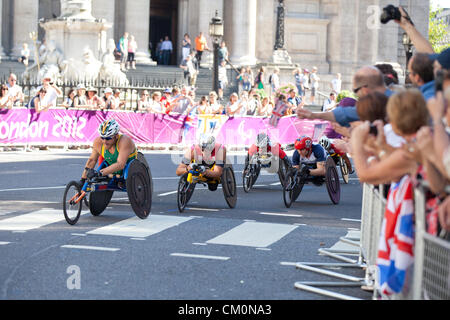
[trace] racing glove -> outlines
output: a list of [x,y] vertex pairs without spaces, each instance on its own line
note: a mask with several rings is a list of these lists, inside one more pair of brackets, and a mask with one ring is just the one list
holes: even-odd
[[308,167],[304,166],[301,171],[302,174],[305,175],[309,175],[310,173],[310,169]]

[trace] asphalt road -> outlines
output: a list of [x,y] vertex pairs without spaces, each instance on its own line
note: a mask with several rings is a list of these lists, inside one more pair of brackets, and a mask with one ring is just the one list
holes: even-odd
[[[187,209],[181,214],[177,210],[176,195],[178,179],[174,174],[180,159],[180,154],[144,153],[152,172],[154,185],[152,213],[148,219],[142,221],[134,215],[125,193],[116,193],[107,209],[98,217],[92,216],[86,207],[76,226],[67,225],[62,212],[62,200],[65,184],[72,180],[78,180],[88,155],[84,152],[38,151],[34,152],[0,152],[0,174],[2,183],[0,190],[0,299],[94,299],[249,300],[319,300],[331,298],[297,289],[293,285],[298,281],[341,281],[335,278],[296,268],[296,262],[340,262],[329,257],[317,254],[319,248],[330,248],[337,244],[340,238],[360,228],[362,188],[353,174],[348,185],[341,183],[341,200],[339,205],[332,205],[325,186],[306,185],[298,200],[288,210],[284,205],[278,175],[263,173],[250,193],[245,193],[242,188],[243,156],[231,155],[238,186],[237,208],[228,209],[221,187],[213,193],[204,187],[197,187]],[[371,294],[358,287],[325,288],[361,299],[370,299]],[[364,278],[364,271],[359,268],[337,268],[333,271]]]

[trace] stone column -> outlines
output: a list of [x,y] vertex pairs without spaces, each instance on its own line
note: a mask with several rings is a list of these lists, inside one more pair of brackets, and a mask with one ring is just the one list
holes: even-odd
[[5,55],[3,50],[2,41],[2,21],[4,21],[3,14],[3,9],[2,11],[3,5],[3,0],[0,0],[0,62],[2,58]]
[[15,0],[14,3],[14,11],[13,34],[13,49],[11,55],[12,57],[16,58],[20,57],[23,42],[29,43],[30,41],[29,33],[33,31],[37,32],[38,26],[38,11],[39,1],[33,0]]
[[[104,19],[109,23],[114,24],[115,12],[115,6],[112,5],[111,0],[94,0],[96,1],[92,1],[92,15],[96,18],[100,19]],[[106,38],[109,39],[114,39],[114,30],[115,29],[111,28],[110,29],[106,31]]]
[[257,0],[249,0],[245,1],[235,0],[228,0],[226,5],[224,6],[225,40],[229,49],[231,62],[236,65],[247,65],[252,66],[256,64],[255,49],[255,40],[257,15]]
[[133,1],[126,1],[125,8],[125,31],[134,36],[138,47],[137,51],[135,55],[137,64],[157,64],[151,58],[149,52],[149,38],[150,16],[150,0],[135,0]]

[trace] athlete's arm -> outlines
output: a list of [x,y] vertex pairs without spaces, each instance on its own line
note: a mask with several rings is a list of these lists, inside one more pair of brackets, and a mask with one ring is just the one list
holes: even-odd
[[190,148],[187,149],[189,150],[186,150],[182,161],[177,168],[176,173],[177,176],[180,176],[186,173],[190,170],[190,165],[192,158],[192,152]]
[[207,169],[203,175],[206,177],[211,178],[217,178],[221,177],[225,163],[226,155],[226,148],[222,146],[216,153],[216,163],[212,170],[211,169]]
[[318,162],[316,163],[317,167],[316,169],[311,169],[310,171],[310,175],[315,176],[325,176],[326,172],[325,167],[325,162]]
[[[99,136],[94,140],[93,145],[92,152],[85,165],[85,168],[93,169],[95,166],[97,162],[100,155],[99,150],[101,150],[101,146],[102,142]],[[87,177],[86,173],[86,169],[83,169],[82,175],[82,179],[86,179]]]
[[133,153],[135,149],[135,146],[132,140],[128,136],[124,135],[123,134],[118,144],[118,148],[120,151],[118,157],[117,162],[105,168],[100,170],[101,174],[104,176],[106,176],[113,173],[124,169],[131,153]]

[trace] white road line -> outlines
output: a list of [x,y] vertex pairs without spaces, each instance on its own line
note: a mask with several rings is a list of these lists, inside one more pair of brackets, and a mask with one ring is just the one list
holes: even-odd
[[271,249],[269,248],[256,248],[256,250],[267,251],[271,251]]
[[158,194],[158,197],[167,196],[168,195],[177,193],[179,191],[169,191],[171,192],[161,193],[163,194]]
[[289,266],[296,266],[297,264],[297,262],[280,262],[280,265]]
[[169,255],[174,256],[186,257],[195,258],[209,259],[218,260],[228,260],[231,258],[229,257],[220,256],[202,255],[194,254],[176,253],[172,253]]
[[6,245],[10,243],[11,242],[6,242],[0,241],[0,245]]
[[292,225],[301,226],[307,226],[307,224],[299,223],[295,223]]
[[38,190],[51,189],[63,189],[66,187],[64,186],[53,186],[49,187],[42,187],[24,188],[6,189],[0,189],[0,192],[19,191]]
[[184,208],[187,210],[192,210],[207,211],[217,212],[221,210],[219,209],[205,208],[189,207]]
[[130,240],[144,241],[147,239],[143,238],[130,238]]
[[25,231],[34,229],[50,224],[65,220],[62,210],[52,210],[40,210],[6,219],[0,221],[0,230],[17,231]]
[[275,182],[277,183],[272,183],[269,185],[274,186],[281,185],[281,182]]
[[84,237],[87,235],[85,234],[77,233],[73,233],[70,235],[76,236],[80,236]]
[[132,238],[145,238],[192,219],[191,217],[183,217],[163,215],[151,215],[146,219],[144,220],[134,217],[106,226],[87,232],[87,234],[118,236],[122,236]]
[[62,245],[61,248],[80,249],[89,250],[104,251],[108,251],[113,252],[121,250],[118,248],[116,248],[101,247],[93,246],[75,245]]
[[271,223],[251,222],[245,222],[240,225],[210,240],[206,241],[206,243],[219,244],[231,245],[246,246],[264,248],[269,246],[282,238],[292,231],[297,228],[297,226],[282,224]]
[[341,220],[346,221],[361,222],[361,220],[359,219],[355,219],[345,218],[341,218]]
[[204,243],[195,243],[197,242],[191,244],[196,245],[205,246],[208,244]]
[[298,217],[302,217],[302,215],[289,214],[279,213],[262,212],[261,212],[258,214],[267,215],[281,216]]

